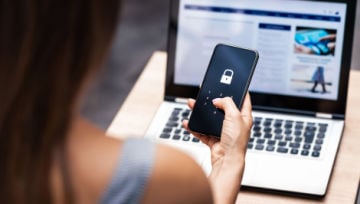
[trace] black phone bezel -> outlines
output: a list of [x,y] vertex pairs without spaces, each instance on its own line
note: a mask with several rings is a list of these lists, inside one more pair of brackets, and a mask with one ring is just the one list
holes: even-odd
[[[208,66],[204,77],[201,84],[204,84],[207,79],[207,76],[209,72],[209,68],[214,59],[217,49],[217,48],[222,47],[228,47],[234,49],[234,48],[238,49],[242,49],[242,50],[254,53],[255,58],[254,59],[251,69],[249,73],[248,80],[246,81],[245,90],[246,90],[241,96],[239,104],[236,104],[240,109],[245,99],[246,95],[248,89],[253,75],[259,58],[259,53],[255,50],[229,45],[223,44],[221,43],[216,45],[213,52]],[[190,130],[201,134],[220,138],[220,134],[221,133],[217,134],[211,132],[208,132],[207,129],[200,130],[196,127],[194,127],[192,121],[192,117],[195,112],[192,113],[190,117],[188,125]],[[195,104],[194,110],[200,107]],[[200,97],[197,93],[196,100]],[[222,121],[219,121],[220,125],[222,125]],[[200,89],[198,93],[202,92],[201,91]]]

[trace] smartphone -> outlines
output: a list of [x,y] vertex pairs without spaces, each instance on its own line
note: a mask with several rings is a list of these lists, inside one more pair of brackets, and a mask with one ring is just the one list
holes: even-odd
[[189,120],[189,129],[195,132],[211,136],[220,137],[225,113],[213,105],[212,100],[216,98],[231,97],[239,108],[241,107],[246,94],[254,71],[259,57],[258,51],[222,44],[218,44],[215,48],[211,58],[199,92],[198,93],[195,105]]

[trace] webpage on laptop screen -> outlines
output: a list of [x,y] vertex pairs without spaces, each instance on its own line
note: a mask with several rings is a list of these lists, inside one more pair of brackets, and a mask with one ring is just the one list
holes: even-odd
[[254,92],[333,100],[337,100],[345,21],[346,4],[325,2],[284,0],[244,0],[240,1],[228,0],[181,0],[179,8],[179,22],[176,49],[174,82],[178,84],[199,86],[204,75],[213,50],[216,44],[221,43],[250,48],[258,50],[261,55],[249,89]]

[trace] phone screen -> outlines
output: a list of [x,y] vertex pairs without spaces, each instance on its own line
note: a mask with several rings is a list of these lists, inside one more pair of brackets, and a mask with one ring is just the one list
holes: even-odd
[[192,131],[208,135],[220,137],[224,118],[224,113],[222,110],[218,109],[212,104],[212,100],[216,98],[231,97],[239,108],[241,107],[250,83],[258,58],[258,53],[255,51],[242,48],[219,44],[215,48],[206,73],[196,100],[195,106],[189,121],[189,127]]

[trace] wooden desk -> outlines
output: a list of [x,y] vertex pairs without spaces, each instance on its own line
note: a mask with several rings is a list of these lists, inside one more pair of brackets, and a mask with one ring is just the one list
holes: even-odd
[[[247,190],[239,192],[237,203],[257,203],[261,204],[266,203],[334,203],[339,204],[354,203],[358,184],[360,176],[360,93],[357,88],[360,87],[360,71],[351,71],[348,105],[345,131],[342,140],[332,176],[330,182],[327,194],[323,200],[314,200],[277,194],[263,193],[255,191]],[[130,137],[142,137],[147,129],[155,113],[163,98],[166,61],[166,54],[163,52],[155,52],[127,98],[108,129],[108,135],[119,138]]]

